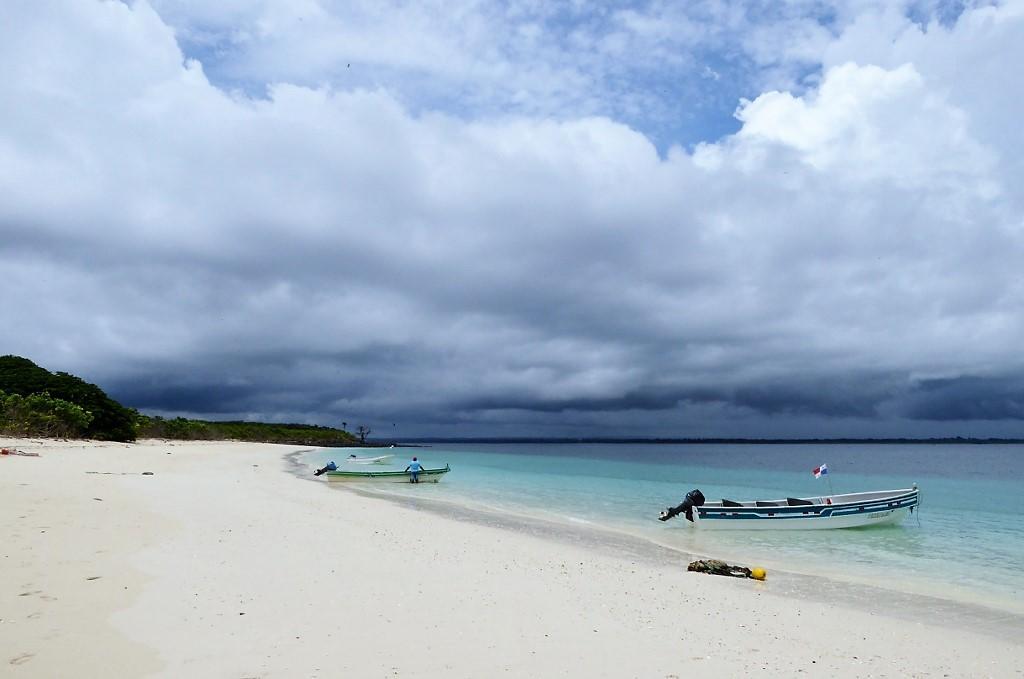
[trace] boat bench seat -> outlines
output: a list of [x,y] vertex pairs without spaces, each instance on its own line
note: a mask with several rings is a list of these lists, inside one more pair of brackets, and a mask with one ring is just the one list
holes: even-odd
[[811,501],[798,498],[787,498],[787,505],[791,506],[812,505],[814,503]]
[[742,503],[722,498],[721,503],[723,507],[742,507],[743,505]]
[[758,507],[773,507],[782,506],[780,503],[767,501],[755,501],[755,505]]

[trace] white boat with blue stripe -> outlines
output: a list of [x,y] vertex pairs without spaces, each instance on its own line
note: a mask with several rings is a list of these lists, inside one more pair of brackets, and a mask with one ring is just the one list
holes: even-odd
[[912,488],[810,497],[769,500],[736,501],[723,498],[719,501],[707,501],[699,489],[688,492],[681,504],[664,510],[658,519],[664,521],[683,513],[693,527],[700,529],[815,529],[848,528],[897,523],[913,512],[921,501],[916,483]]

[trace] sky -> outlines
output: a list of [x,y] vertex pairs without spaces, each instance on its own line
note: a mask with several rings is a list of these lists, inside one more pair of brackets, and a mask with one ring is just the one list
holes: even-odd
[[1024,96],[1024,0],[981,2],[831,0],[647,2],[232,0],[52,0],[8,0],[0,5],[0,351],[83,377],[131,408],[155,415],[369,427],[373,437],[851,437],[1024,436],[1024,139],[1019,112]]

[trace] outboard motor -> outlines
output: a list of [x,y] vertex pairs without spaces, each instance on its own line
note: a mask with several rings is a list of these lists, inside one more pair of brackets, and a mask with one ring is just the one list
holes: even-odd
[[314,474],[315,476],[319,476],[328,471],[336,471],[337,467],[335,463],[331,461],[324,467],[315,471]]
[[687,493],[682,503],[675,507],[668,508],[660,514],[659,520],[666,521],[683,512],[688,521],[693,521],[693,507],[698,506],[702,506],[705,502],[705,498],[699,489],[695,489]]

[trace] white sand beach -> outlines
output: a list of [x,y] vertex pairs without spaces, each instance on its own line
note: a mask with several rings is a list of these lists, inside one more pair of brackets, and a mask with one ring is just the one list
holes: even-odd
[[0,677],[657,677],[1024,677],[1024,641],[965,628],[957,619],[938,614],[910,621],[842,603],[828,604],[778,591],[771,572],[766,583],[688,573],[685,561],[669,568],[575,544],[467,521],[295,477],[285,456],[297,447],[246,443],[142,441],[136,444],[0,439],[0,445],[39,453],[40,457],[0,456]]

